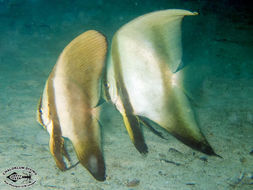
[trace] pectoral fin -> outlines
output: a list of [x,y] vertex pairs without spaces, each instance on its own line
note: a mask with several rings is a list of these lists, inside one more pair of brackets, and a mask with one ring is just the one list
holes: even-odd
[[106,100],[105,99],[101,97],[95,107],[98,107],[102,105],[102,104],[106,102]]
[[148,128],[152,132],[159,137],[163,139],[167,139],[163,136],[162,132],[157,131],[147,120],[145,117],[139,116],[138,117],[142,124]]
[[145,143],[145,142],[141,129],[140,123],[137,116],[136,116],[132,114],[122,114],[122,115],[124,122],[125,126],[127,130],[131,140],[136,148],[140,153],[144,154],[148,153],[148,148]]

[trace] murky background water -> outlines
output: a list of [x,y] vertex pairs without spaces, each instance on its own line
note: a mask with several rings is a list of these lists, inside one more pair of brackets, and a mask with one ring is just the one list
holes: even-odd
[[[141,189],[149,190],[186,189],[240,189],[244,190],[252,189],[253,163],[253,107],[253,28],[252,9],[246,1],[225,0],[221,1],[193,1],[173,0],[169,1],[135,0],[118,1],[114,0],[81,1],[39,0],[0,0],[0,172],[14,166],[26,166],[35,170],[38,174],[38,180],[31,189]],[[36,121],[36,106],[43,89],[45,82],[61,51],[75,37],[88,29],[95,29],[107,36],[109,44],[113,35],[119,27],[138,16],[154,11],[168,8],[179,8],[199,12],[200,16],[185,18],[183,22],[183,60],[187,67],[187,86],[192,94],[196,103],[195,109],[199,117],[201,129],[215,150],[223,159],[206,156],[187,147],[168,134],[169,140],[160,139],[148,130],[144,129],[145,138],[150,152],[145,158],[139,154],[131,143],[125,129],[120,115],[112,105],[104,104],[101,116],[101,121],[103,128],[103,147],[107,170],[107,180],[103,183],[95,181],[80,164],[64,173],[57,169],[48,147],[49,135]],[[0,189],[12,188],[4,183],[4,177],[2,174],[0,184]],[[68,148],[75,164],[76,157],[69,141]],[[163,160],[176,162],[180,165],[172,164]]]

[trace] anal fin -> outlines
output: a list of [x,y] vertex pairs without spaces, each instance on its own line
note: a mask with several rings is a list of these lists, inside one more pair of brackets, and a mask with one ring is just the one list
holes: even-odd
[[95,179],[99,181],[103,181],[106,179],[105,172],[105,164],[102,152],[100,149],[99,145],[95,142],[87,142],[79,140],[78,140],[73,143],[79,162],[92,174],[92,175]]
[[52,120],[52,132],[50,136],[50,139],[49,143],[50,151],[52,155],[53,156],[55,161],[58,168],[63,171],[66,170],[66,165],[63,159],[63,155],[66,156],[67,159],[70,160],[70,158],[65,148],[64,144],[64,140],[62,137],[60,128],[56,126],[54,122]]
[[222,158],[220,155],[216,154],[211,146],[205,138],[201,139],[197,139],[192,137],[192,136],[187,135],[187,133],[178,133],[172,132],[171,134],[179,140],[190,147],[196,150],[211,156],[216,156]]

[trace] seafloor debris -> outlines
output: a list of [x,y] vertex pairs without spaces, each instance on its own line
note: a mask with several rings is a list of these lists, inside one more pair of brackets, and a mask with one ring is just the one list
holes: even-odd
[[186,185],[193,186],[197,184],[195,183],[189,182],[191,183],[186,183]]
[[202,156],[200,157],[199,158],[199,159],[205,162],[208,162],[208,160],[206,156]]
[[170,153],[174,153],[179,155],[183,155],[183,153],[174,148],[169,148],[168,152]]
[[136,179],[132,179],[134,180],[127,180],[126,185],[128,187],[135,187],[139,185],[140,184],[140,180]]
[[164,172],[160,171],[157,173],[161,176],[167,176],[169,174],[165,173],[162,173]]
[[241,163],[243,164],[248,161],[247,160],[245,157],[241,157],[240,160]]
[[182,164],[180,163],[179,163],[165,159],[160,159],[160,161],[162,161],[166,163],[170,163],[176,165],[176,166],[180,166]]
[[227,183],[234,188],[240,186],[249,185],[253,185],[253,172],[240,172],[239,176],[232,179]]

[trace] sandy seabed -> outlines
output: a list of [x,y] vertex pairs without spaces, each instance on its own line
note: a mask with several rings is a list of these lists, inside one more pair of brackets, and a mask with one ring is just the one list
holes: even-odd
[[[249,190],[253,188],[253,154],[253,126],[253,44],[252,25],[244,19],[240,20],[239,15],[236,19],[208,9],[202,4],[173,1],[169,4],[137,1],[126,1],[118,3],[100,1],[87,3],[67,3],[57,4],[35,1],[0,1],[0,149],[0,172],[15,166],[26,166],[37,172],[36,183],[28,188],[33,189],[53,189],[124,190],[134,189],[139,190],[215,190]],[[96,182],[80,164],[65,172],[61,172],[56,166],[48,148],[49,135],[36,121],[36,107],[46,80],[62,49],[77,35],[89,29],[96,29],[108,36],[109,43],[113,34],[120,26],[139,15],[153,11],[168,8],[182,8],[190,10],[202,10],[203,14],[193,18],[186,18],[183,25],[184,55],[184,61],[192,74],[192,83],[201,79],[201,87],[193,88],[194,108],[198,116],[201,129],[214,149],[223,159],[204,155],[189,148],[168,134],[168,140],[163,140],[144,127],[145,138],[150,151],[147,156],[140,155],[131,143],[120,115],[113,106],[108,103],[102,105],[101,121],[102,125],[104,155],[106,163],[107,180],[103,182]],[[77,162],[71,143],[67,140],[67,148],[72,158],[72,165]],[[0,183],[0,189],[14,189],[4,183],[5,177],[1,174]]]

